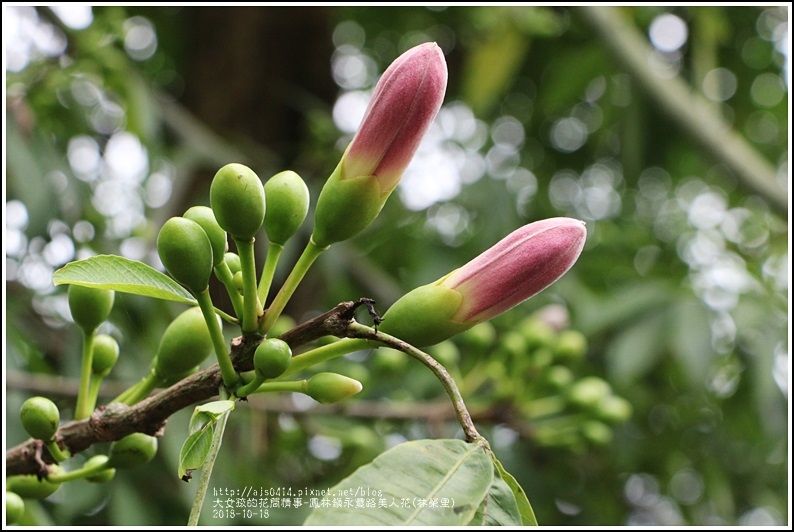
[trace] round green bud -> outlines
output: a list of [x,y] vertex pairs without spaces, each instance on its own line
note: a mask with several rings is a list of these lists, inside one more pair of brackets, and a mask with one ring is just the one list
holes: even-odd
[[224,256],[228,249],[228,245],[227,234],[218,223],[211,208],[204,206],[195,206],[190,208],[184,213],[183,217],[194,221],[199,224],[208,236],[212,248],[213,256],[213,266],[217,266],[220,262],[224,260]]
[[553,362],[554,356],[552,349],[548,347],[540,347],[535,349],[532,353],[532,364],[537,368],[541,368],[550,366]]
[[613,395],[609,395],[602,398],[596,405],[594,412],[597,417],[602,420],[609,423],[620,423],[626,421],[631,417],[633,408],[630,402],[621,397]]
[[611,387],[607,382],[600,378],[593,376],[581,378],[567,389],[567,399],[573,405],[585,409],[593,409],[605,397],[611,395]]
[[241,271],[241,261],[239,257],[236,253],[230,252],[224,253],[224,259],[232,274],[234,274]]
[[532,315],[524,320],[519,324],[518,329],[525,337],[528,348],[532,349],[537,347],[554,345],[557,334],[554,328],[546,322],[540,320]]
[[260,378],[271,379],[281,376],[288,368],[293,355],[290,346],[285,342],[277,338],[269,338],[262,341],[256,349],[253,360],[256,373]]
[[362,386],[360,382],[345,376],[339,374],[327,372],[323,372],[313,376],[308,380],[306,394],[322,404],[328,404],[340,401],[358,393],[362,390]]
[[302,178],[295,172],[288,170],[279,173],[269,179],[264,185],[266,201],[266,213],[264,221],[264,227],[270,242],[282,245],[297,232],[307,215],[309,206],[310,197],[308,188]]
[[157,438],[153,436],[141,433],[134,433],[126,436],[120,440],[116,441],[111,444],[107,465],[112,468],[123,469],[133,468],[148,463],[153,459],[157,452],[158,445]]
[[78,326],[86,332],[94,332],[98,326],[108,318],[113,305],[115,292],[111,290],[87,287],[73,284],[69,286],[68,293],[68,301],[73,320]]
[[106,377],[111,371],[118,359],[119,355],[119,345],[113,337],[104,334],[100,334],[95,337],[93,345],[92,368],[92,374],[98,377]]
[[57,431],[60,420],[59,410],[53,402],[45,397],[36,396],[28,399],[23,404],[20,410],[20,418],[23,426],[31,437],[47,442],[51,441]]
[[588,420],[583,423],[580,430],[585,439],[591,443],[597,445],[606,445],[613,439],[613,431],[609,426],[599,421],[593,420]]
[[182,376],[191,371],[213,353],[213,344],[207,324],[200,307],[191,307],[180,314],[168,325],[161,338],[154,365],[155,372],[160,378],[168,380]]
[[212,209],[220,226],[236,240],[251,241],[263,225],[266,209],[265,193],[263,185],[259,178],[251,169],[244,165],[236,163],[226,165],[219,170],[214,177],[210,188],[210,201]]
[[[90,476],[86,477],[86,480],[93,483],[102,483],[110,481],[114,478],[116,469],[112,468],[106,468]],[[82,468],[86,469],[106,465],[109,459],[106,455],[96,455],[85,462]]]
[[570,385],[574,380],[574,375],[570,369],[564,366],[556,365],[547,368],[543,375],[543,381],[556,390],[561,390]]
[[235,287],[241,295],[243,292],[243,279],[242,272],[240,271],[236,271],[238,272],[235,272],[232,279]]
[[24,513],[25,507],[23,499],[16,493],[12,491],[6,491],[5,494],[6,522],[7,525],[11,525],[15,524],[20,520]]
[[[45,478],[40,480],[36,475],[31,474],[27,475],[19,475],[6,478],[6,490],[15,493],[24,499],[34,499],[38,500],[43,499],[53,494],[61,485],[61,483],[52,482]],[[57,465],[50,465],[50,471],[55,474],[61,474],[65,472],[62,467]]]
[[504,333],[501,337],[499,343],[499,348],[507,355],[509,359],[516,360],[522,360],[526,358],[528,349],[527,341],[522,333],[512,330],[511,330]]
[[555,356],[560,359],[567,360],[580,359],[586,354],[587,348],[587,339],[581,332],[574,330],[566,330],[560,332],[553,346]]
[[213,267],[213,252],[209,238],[202,227],[194,221],[183,217],[172,217],[162,226],[157,239],[157,250],[164,267],[174,279],[185,286],[194,293],[199,293],[205,290],[208,286]]

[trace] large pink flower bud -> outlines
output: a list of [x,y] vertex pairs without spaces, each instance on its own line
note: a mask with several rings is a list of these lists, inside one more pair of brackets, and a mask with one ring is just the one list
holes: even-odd
[[312,239],[320,248],[350,238],[368,226],[379,213],[388,197],[396,186],[442,104],[447,84],[447,69],[442,50],[434,43],[426,43],[407,50],[390,65],[376,86],[359,130],[321,192],[315,210],[315,226]]
[[555,282],[573,266],[582,251],[587,236],[583,221],[561,217],[538,221],[520,228],[465,265],[433,283],[416,288],[398,300],[384,315],[381,330],[416,346],[432,345],[502,313],[540,292]]

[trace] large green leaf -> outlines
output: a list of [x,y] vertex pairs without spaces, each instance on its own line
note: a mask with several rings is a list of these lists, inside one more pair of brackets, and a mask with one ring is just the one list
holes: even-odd
[[330,490],[318,507],[307,518],[305,525],[324,526],[354,525],[359,526],[406,526],[410,525],[433,526],[462,526],[471,521],[490,489],[494,476],[493,464],[487,452],[479,445],[457,440],[420,440],[401,444],[383,453],[370,464],[362,467]]
[[539,526],[532,507],[524,490],[513,476],[508,472],[504,468],[498,459],[494,456],[492,456],[493,461],[501,477],[510,488],[514,496],[523,526]]
[[470,526],[521,526],[523,523],[517,504],[516,498],[511,488],[503,479],[495,464],[494,478],[487,495],[478,509],[474,517],[468,524]]
[[141,262],[114,255],[100,255],[69,263],[53,273],[53,283],[57,286],[63,284],[75,284],[90,287],[107,289],[154,298],[191,304],[196,304],[195,300],[187,290],[165,274]]

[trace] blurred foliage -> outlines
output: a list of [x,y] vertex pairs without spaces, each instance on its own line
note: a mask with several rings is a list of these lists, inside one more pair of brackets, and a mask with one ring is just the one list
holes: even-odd
[[[353,132],[371,86],[390,61],[410,45],[434,39],[447,54],[450,77],[445,105],[398,191],[370,229],[324,254],[287,309],[296,323],[351,298],[374,297],[383,310],[400,295],[459,266],[520,225],[549,216],[572,216],[588,222],[588,243],[576,267],[554,286],[501,318],[482,337],[462,336],[435,348],[455,372],[480,428],[505,466],[525,488],[542,525],[767,525],[788,523],[788,316],[789,238],[787,220],[763,198],[748,191],[725,163],[706,154],[598,40],[579,8],[512,6],[480,7],[54,7],[4,6],[6,58],[5,272],[6,366],[5,434],[8,448],[26,439],[16,417],[20,406],[38,384],[48,391],[66,419],[72,412],[79,365],[79,334],[70,320],[64,289],[53,289],[50,274],[68,261],[99,253],[116,253],[159,266],[153,240],[163,221],[195,204],[208,205],[209,179],[221,165],[234,161],[249,164],[264,178],[289,167],[306,178],[314,199]],[[204,508],[203,524],[300,524],[308,512],[309,490],[328,487],[400,440],[457,435],[437,381],[406,357],[383,350],[334,361],[334,369],[362,381],[366,392],[336,408],[321,408],[297,396],[254,398],[232,415]],[[781,194],[789,187],[788,7],[624,7],[618,13],[656,47],[647,64],[659,76],[681,78],[775,169]],[[169,420],[155,463],[119,474],[108,486],[74,482],[41,503],[26,503],[25,524],[86,525],[184,525],[195,488],[177,479],[177,458],[190,413],[182,411]],[[141,377],[168,322],[182,310],[179,305],[119,294],[106,332],[118,339],[122,353],[104,398]],[[251,488],[278,505],[232,518],[213,516],[230,491]],[[573,385],[585,379],[625,407],[614,419],[571,401]],[[311,226],[307,223],[283,255],[276,281],[284,279]],[[211,287],[216,305],[229,307],[219,286]],[[570,356],[559,345],[565,336],[575,346]]]

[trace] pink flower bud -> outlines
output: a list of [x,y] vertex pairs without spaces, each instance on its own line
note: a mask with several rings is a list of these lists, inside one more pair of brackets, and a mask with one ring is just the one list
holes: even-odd
[[584,223],[578,220],[560,217],[538,221],[527,225],[515,231],[461,268],[452,272],[441,280],[440,285],[453,289],[462,294],[463,299],[453,318],[457,321],[477,323],[491,319],[533,296],[552,284],[571,268],[578,258],[585,244],[586,232]]
[[425,43],[406,51],[391,64],[377,84],[358,132],[320,193],[315,213],[315,226],[312,238],[316,245],[325,246],[350,238],[368,226],[379,213],[388,197],[396,186],[440,108],[446,90],[447,70],[443,53],[435,43]]
[[379,182],[382,194],[388,194],[396,186],[440,108],[444,97],[447,81],[447,69],[443,53],[436,43],[425,43],[409,49],[396,59],[383,74],[375,88],[360,127],[349,147],[342,163],[342,179],[373,175]]
[[465,265],[433,283],[416,288],[398,300],[384,315],[381,330],[416,346],[432,345],[499,315],[550,286],[572,267],[582,251],[586,237],[584,222],[568,218],[552,218],[535,222],[518,229]]

